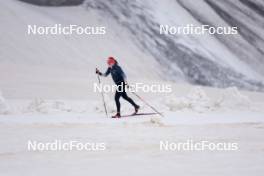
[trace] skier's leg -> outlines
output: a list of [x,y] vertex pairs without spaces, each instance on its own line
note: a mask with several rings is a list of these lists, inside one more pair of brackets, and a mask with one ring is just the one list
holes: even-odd
[[123,94],[121,96],[131,104],[136,108],[134,109],[138,109],[140,107],[129,97],[128,97],[126,92],[125,91],[121,93]]
[[117,111],[117,113],[120,113],[120,101],[119,100],[121,96],[121,93],[117,91],[116,90],[115,96],[115,100]]

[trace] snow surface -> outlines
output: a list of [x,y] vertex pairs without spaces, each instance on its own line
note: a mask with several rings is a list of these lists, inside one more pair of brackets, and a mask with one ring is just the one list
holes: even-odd
[[[170,95],[156,96],[142,93],[144,98],[163,113],[165,117],[159,117],[158,115],[130,117],[118,119],[106,118],[102,107],[102,103],[99,99],[87,100],[63,100],[38,98],[34,99],[8,99],[5,105],[10,107],[8,114],[0,115],[0,157],[0,175],[7,175],[78,175],[153,175],[206,175],[236,175],[245,176],[249,175],[260,176],[263,172],[263,156],[264,108],[263,93],[241,92],[234,88],[224,90],[182,85],[173,85],[178,88]],[[52,142],[56,140],[68,141],[75,140],[82,142],[104,142],[107,150],[94,152],[80,151],[27,151],[27,140],[35,140],[41,142]],[[174,142],[184,142],[188,140],[198,141],[205,140],[212,142],[237,142],[239,147],[239,151],[160,151],[159,144],[160,140]],[[122,113],[127,114],[133,111],[132,107],[123,102],[122,107]],[[133,97],[141,106],[141,112],[152,112],[146,105]],[[114,110],[113,101],[107,100],[108,110],[112,115]],[[111,95],[107,98],[112,99]]]

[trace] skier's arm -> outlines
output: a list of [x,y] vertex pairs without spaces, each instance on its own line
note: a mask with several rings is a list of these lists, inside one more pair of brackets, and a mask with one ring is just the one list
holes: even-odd
[[107,76],[111,73],[110,72],[111,68],[109,66],[107,70],[104,74],[101,74],[106,77]]
[[125,73],[124,72],[120,66],[120,72],[124,80],[125,82],[127,78]]
[[105,77],[109,75],[110,73],[110,68],[108,68],[106,72],[104,74],[102,73],[96,68],[96,74],[100,75],[101,76],[105,76]]
[[127,83],[127,79],[126,75],[120,66],[120,73],[125,83]]

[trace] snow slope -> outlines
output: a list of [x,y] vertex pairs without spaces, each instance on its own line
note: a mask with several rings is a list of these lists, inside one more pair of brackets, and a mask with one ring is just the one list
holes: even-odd
[[[180,1],[166,0],[162,1],[156,0],[152,1],[117,1],[91,0],[87,0],[84,4],[88,10],[92,10],[99,14],[116,22],[131,33],[140,47],[150,54],[163,66],[165,75],[171,74],[165,79],[174,80],[184,80],[195,84],[204,85],[208,85],[216,87],[224,87],[235,86],[252,90],[261,90],[263,86],[263,23],[263,16],[255,9],[243,2],[238,1],[234,2],[230,0],[216,2],[211,0],[205,1],[199,0],[194,3],[191,1]],[[185,26],[189,24],[197,25],[208,24],[212,26],[237,26],[239,29],[239,35],[212,35],[188,35],[180,35],[172,36],[160,35],[159,28],[160,24],[172,26]],[[261,1],[255,4],[264,5]],[[249,1],[254,4],[253,1]]]
[[[82,7],[46,8],[29,5],[19,1],[11,0],[12,1],[1,2],[1,21],[0,62],[1,78],[0,87],[7,97],[18,98],[31,98],[36,96],[57,97],[64,97],[87,98],[86,92],[92,92],[92,83],[98,81],[94,73],[96,66],[103,71],[107,68],[106,61],[107,57],[112,55],[115,56],[123,67],[131,81],[142,78],[141,74],[144,74],[144,79],[155,80],[159,80],[160,74],[155,68],[157,68],[157,62],[136,47],[129,39],[129,34],[118,27],[114,27],[105,19],[92,12],[87,11]],[[106,36],[66,36],[62,35],[56,36],[51,35],[47,36],[27,36],[27,24],[34,24],[42,26],[58,24],[66,25],[69,24],[97,26],[104,24],[107,28],[107,32]],[[77,94],[72,96],[73,90]]]
[[[97,81],[93,70],[98,66],[101,70],[105,69],[105,59],[110,55],[115,56],[126,71],[130,82],[149,80],[165,80],[217,87],[228,87],[232,86],[252,90],[262,90],[263,70],[263,53],[262,17],[259,10],[253,8],[256,2],[261,6],[261,2],[246,1],[240,1],[235,4],[230,1],[216,3],[211,1],[198,1],[194,4],[189,1],[174,1],[170,0],[158,1],[116,1],[86,0],[82,6],[64,7],[40,7],[13,0],[1,2],[1,23],[0,60],[1,78],[0,87],[6,97],[15,98],[32,98],[40,95],[48,98],[66,96],[73,98],[87,97],[85,91],[90,91],[91,83]],[[200,25],[206,23],[216,26],[238,25],[242,31],[246,30],[248,35],[242,33],[237,36],[211,36],[207,35],[201,36],[162,36],[158,34],[158,24],[183,25],[190,23]],[[50,36],[30,36],[26,34],[28,24],[47,25],[53,25],[58,23],[65,25],[70,24],[107,26],[107,34],[103,36]],[[221,15],[229,12],[221,13],[228,6],[230,12],[234,12],[234,20],[230,22],[227,17]],[[245,19],[247,24],[242,23],[239,19]],[[63,91],[59,91],[61,87]]]

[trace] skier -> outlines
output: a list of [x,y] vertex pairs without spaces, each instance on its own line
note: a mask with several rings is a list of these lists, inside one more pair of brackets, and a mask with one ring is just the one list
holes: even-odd
[[120,112],[120,100],[119,102],[120,97],[122,97],[135,107],[135,111],[132,115],[138,114],[137,113],[140,107],[141,106],[137,105],[129,96],[128,98],[125,87],[127,85],[126,80],[126,76],[122,69],[118,64],[118,63],[113,57],[109,57],[107,60],[108,68],[107,70],[104,74],[102,73],[96,68],[96,74],[106,77],[107,76],[111,73],[112,78],[116,85],[117,85],[117,89],[115,93],[115,100],[117,111],[116,115],[111,117],[114,118],[119,118],[121,117]]

